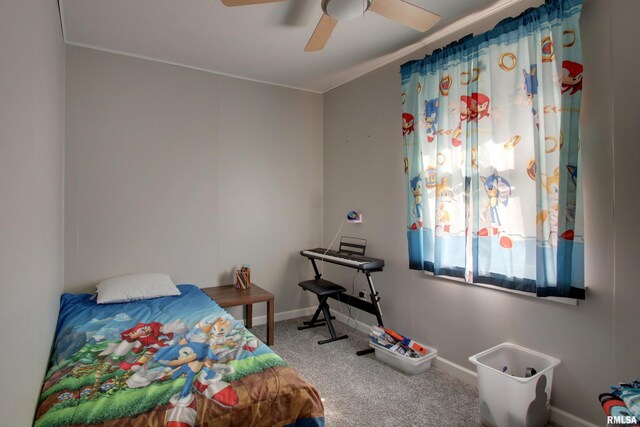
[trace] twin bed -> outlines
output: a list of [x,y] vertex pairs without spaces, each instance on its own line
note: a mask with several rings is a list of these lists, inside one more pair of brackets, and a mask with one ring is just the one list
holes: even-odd
[[324,427],[322,402],[315,388],[304,380],[275,353],[195,286],[178,285],[181,295],[114,304],[98,304],[87,294],[62,296],[60,312],[51,359],[42,390],[35,419],[35,426],[93,425],[113,426],[161,426],[176,427],[199,426],[275,426]]

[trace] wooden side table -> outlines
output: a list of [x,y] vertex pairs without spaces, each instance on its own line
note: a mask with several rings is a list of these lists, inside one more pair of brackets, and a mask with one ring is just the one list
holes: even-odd
[[263,302],[267,302],[267,345],[271,346],[274,342],[274,295],[267,291],[252,283],[250,287],[246,289],[239,289],[233,285],[228,285],[215,287],[201,288],[201,290],[223,308],[244,305],[245,327],[249,329],[252,327],[252,304]]

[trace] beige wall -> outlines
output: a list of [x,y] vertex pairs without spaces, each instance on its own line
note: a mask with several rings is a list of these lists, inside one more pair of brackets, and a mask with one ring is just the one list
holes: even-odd
[[[374,274],[386,323],[438,348],[441,356],[471,369],[466,357],[503,341],[511,341],[562,358],[554,379],[553,405],[601,425],[603,419],[596,397],[612,383],[633,378],[640,371],[635,312],[640,293],[635,277],[639,276],[636,182],[640,181],[634,119],[639,116],[633,82],[640,65],[629,42],[640,38],[634,21],[640,5],[632,0],[586,0],[582,19],[585,70],[582,137],[586,212],[588,301],[573,307],[430,278],[407,269],[401,139],[398,130],[399,64],[421,56],[471,31],[480,32],[537,1],[527,2],[321,96],[75,47],[67,47],[66,191],[63,196],[64,52],[55,2],[2,2],[0,12],[0,186],[1,206],[0,272],[3,294],[0,304],[3,342],[12,343],[12,350],[0,352],[3,384],[12,384],[11,392],[2,393],[0,410],[7,425],[30,425],[49,350],[63,281],[63,241],[65,237],[64,280],[67,291],[90,291],[94,282],[113,275],[144,271],[166,271],[178,282],[191,282],[202,286],[228,282],[232,265],[248,262],[253,265],[255,281],[276,293],[277,312],[307,307],[313,302],[294,285],[311,274],[307,265],[297,253],[301,248],[329,243],[348,209],[363,211],[365,223],[345,226],[340,234],[368,237],[370,254],[387,260],[385,272]],[[349,285],[351,273],[326,266],[326,276]],[[361,276],[355,280],[356,290],[367,286]],[[63,236],[63,199],[66,210]],[[361,313],[358,320],[372,321]]]
[[[640,183],[640,169],[637,164],[640,157],[640,147],[638,143],[638,119],[640,115],[638,72],[640,68],[640,57],[637,53],[637,44],[640,39],[640,31],[637,20],[640,15],[640,2],[633,0],[613,0],[612,5],[612,22],[614,22],[611,41],[612,53],[612,78],[614,157],[615,205],[614,212],[615,236],[615,262],[613,287],[615,303],[612,317],[614,334],[613,360],[616,379],[630,379],[640,377],[640,336],[637,306],[640,301],[640,233],[638,225],[638,214],[640,210],[640,200],[638,196],[638,183]],[[607,111],[599,111],[600,115],[607,115]]]
[[[607,391],[610,384],[637,377],[640,367],[637,315],[640,236],[636,218],[639,207],[636,188],[640,173],[636,164],[640,156],[636,126],[638,115],[637,55],[629,55],[640,36],[638,27],[633,20],[639,16],[639,3],[632,1],[585,0],[581,23],[584,48],[585,80],[583,93],[582,136],[585,204],[587,300],[576,307],[437,279],[408,269],[403,161],[399,117],[399,66],[406,61],[419,58],[470,32],[478,33],[490,28],[504,17],[519,14],[525,7],[537,5],[539,1],[529,1],[460,32],[325,94],[324,101],[324,206],[324,242],[331,240],[344,213],[351,208],[364,213],[364,224],[349,226],[343,233],[369,238],[370,255],[386,259],[385,271],[373,276],[381,296],[385,323],[437,348],[441,356],[467,368],[474,369],[467,357],[504,341],[510,341],[561,358],[563,363],[555,372],[552,405],[600,425],[604,418],[598,403],[598,394]],[[351,275],[336,268],[327,268],[327,277],[351,286]],[[363,277],[356,279],[356,290],[366,286]],[[372,324],[372,318],[361,314],[359,319]]]
[[[140,272],[161,272],[170,274],[176,283],[193,283],[202,287],[230,283],[232,266],[250,262],[253,281],[276,294],[276,311],[281,312],[310,306],[309,296],[299,292],[296,283],[309,275],[309,267],[297,253],[302,248],[320,244],[322,231],[322,96],[89,49],[69,46],[67,52],[66,220],[65,291],[92,291],[94,283],[110,276]],[[258,315],[265,311],[261,304],[255,308]]]
[[1,424],[8,426],[27,426],[31,424],[49,353],[58,312],[58,304],[63,282],[63,158],[64,136],[64,50],[56,1],[45,0],[23,1],[4,1],[0,2],[0,201],[0,341],[2,345],[0,352],[0,404]]

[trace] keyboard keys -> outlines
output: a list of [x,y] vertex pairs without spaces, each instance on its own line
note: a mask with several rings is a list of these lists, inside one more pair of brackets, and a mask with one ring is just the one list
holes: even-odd
[[364,271],[377,269],[376,270],[382,269],[384,265],[384,260],[357,255],[353,255],[320,248],[316,248],[314,249],[304,250],[300,252],[303,256],[350,267],[359,269]]

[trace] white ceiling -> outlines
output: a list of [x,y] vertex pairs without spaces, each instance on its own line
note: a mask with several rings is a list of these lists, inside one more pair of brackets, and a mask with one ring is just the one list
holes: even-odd
[[423,44],[466,23],[470,23],[521,0],[410,0],[410,2],[443,16],[441,22],[426,33],[420,33],[373,13],[349,22],[339,22],[324,50],[311,53],[305,52],[304,48],[322,13],[320,0],[290,0],[279,3],[236,7],[226,7],[218,0],[60,0],[65,41],[69,44],[79,45],[142,57],[228,75],[322,93],[364,73],[406,52],[412,44]]

